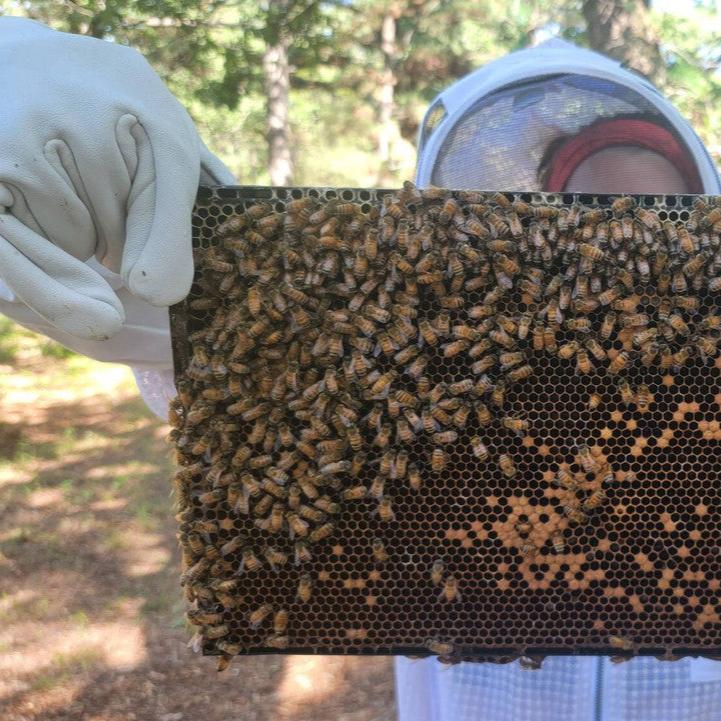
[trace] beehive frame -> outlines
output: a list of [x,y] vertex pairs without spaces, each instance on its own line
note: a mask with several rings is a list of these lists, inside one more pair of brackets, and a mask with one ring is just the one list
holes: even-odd
[[[423,469],[423,485],[418,492],[401,483],[393,484],[393,520],[384,523],[377,515],[378,500],[366,497],[343,509],[334,520],[333,537],[314,546],[312,562],[271,567],[264,561],[255,573],[227,574],[235,600],[226,607],[216,599],[193,599],[196,624],[205,612],[227,628],[222,643],[203,637],[204,653],[334,653],[440,655],[447,660],[537,658],[552,654],[640,654],[666,657],[721,654],[718,589],[721,585],[721,548],[713,535],[721,529],[719,494],[721,398],[718,357],[693,357],[673,373],[635,363],[624,376],[632,388],[648,388],[651,407],[640,412],[636,403],[622,400],[615,377],[593,358],[594,371],[581,375],[574,361],[547,354],[533,357],[533,376],[508,388],[506,415],[528,421],[529,430],[521,435],[496,423],[481,430],[495,460],[505,449],[512,457],[519,473],[508,479],[494,460],[480,462],[470,449],[470,438],[479,434],[479,425],[472,419],[449,451],[449,471],[431,474],[427,455],[434,443],[418,437],[409,449],[409,459]],[[327,202],[356,203],[361,214],[383,206],[383,198],[399,191],[362,189],[221,187],[201,188],[193,217],[193,242],[196,253],[196,281],[187,300],[170,310],[177,381],[188,382],[193,336],[207,326],[215,309],[192,309],[191,302],[207,296],[217,278],[203,266],[206,251],[222,242],[216,229],[254,205],[267,202],[275,213],[285,213],[287,202],[310,197],[318,208]],[[613,474],[602,503],[581,523],[571,524],[561,509],[564,490],[554,483],[560,467],[580,473],[577,446],[589,445]],[[603,223],[613,219],[613,196],[490,192],[474,199],[501,213],[512,203],[549,208],[580,208],[582,213],[598,210]],[[695,196],[636,196],[635,207],[653,211],[661,222],[681,226],[694,216]],[[225,527],[207,536],[208,545],[221,545],[238,533],[268,537],[248,519],[234,514],[221,503],[208,516]],[[430,365],[430,382],[451,384],[468,375],[468,362],[455,356]],[[184,519],[208,517],[197,494],[210,488],[205,470],[195,475]],[[447,309],[453,326],[490,291],[488,286],[467,293],[463,309]],[[688,321],[715,314],[715,294],[699,289],[700,308],[684,316]],[[647,283],[628,292],[640,296],[638,310],[653,314],[659,299]],[[510,293],[499,309],[512,316],[528,309],[521,296]],[[313,593],[308,603],[297,598],[298,578],[306,572],[312,575]],[[288,614],[288,631],[273,635],[272,617],[280,611]],[[273,610],[255,629],[247,619],[266,603]],[[374,539],[381,539],[390,559],[380,563],[371,552]],[[437,205],[465,196],[450,191],[427,202]],[[540,523],[561,530],[562,540],[537,529]],[[557,341],[561,347],[576,335],[561,328]],[[458,597],[445,591],[449,576],[458,582]],[[603,344],[610,353],[623,351],[622,340]],[[444,311],[436,299],[428,301],[433,317]],[[358,478],[369,488],[373,475],[369,469]],[[438,586],[433,564],[443,563]],[[588,408],[591,394],[598,394],[596,408]],[[535,221],[522,219],[524,235]],[[544,286],[559,269],[555,266],[544,279]],[[278,648],[266,641],[283,636]],[[716,199],[699,198],[712,209]]]

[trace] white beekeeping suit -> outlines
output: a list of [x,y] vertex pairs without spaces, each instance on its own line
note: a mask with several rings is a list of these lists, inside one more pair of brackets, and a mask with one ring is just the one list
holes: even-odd
[[[561,41],[551,41],[536,48],[513,53],[469,75],[439,95],[429,109],[420,132],[416,183],[420,185],[497,190],[616,192],[700,192],[719,194],[719,177],[702,143],[676,110],[649,83],[606,58]],[[523,670],[517,662],[505,665],[472,663],[444,666],[434,658],[415,660],[396,659],[396,689],[400,721],[718,721],[721,717],[721,662],[702,659],[684,659],[670,663],[642,657],[616,666],[605,657],[547,657],[540,670]]]

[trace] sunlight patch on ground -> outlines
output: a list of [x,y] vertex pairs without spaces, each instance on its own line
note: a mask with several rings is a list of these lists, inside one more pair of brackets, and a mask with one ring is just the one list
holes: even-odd
[[4,592],[0,597],[0,621],[6,621],[6,615],[14,609],[26,606],[37,596],[37,593],[28,589],[20,589],[14,593]]
[[125,463],[109,464],[95,467],[84,472],[84,478],[91,480],[96,480],[110,478],[114,478],[120,476],[136,476],[157,473],[157,466],[151,463],[146,463],[135,461],[129,461]]
[[292,712],[297,704],[316,703],[326,698],[334,696],[344,684],[342,665],[335,663],[330,665],[325,657],[303,656],[287,656],[284,660],[283,674],[277,692],[281,712]]
[[[31,623],[15,623],[14,638],[5,639],[0,634],[0,640],[7,642],[9,647],[0,656],[0,678],[7,678],[13,675],[33,685],[50,685],[52,678],[62,678],[69,668],[74,673],[102,667],[123,671],[133,670],[147,661],[146,640],[144,631],[131,619],[108,622],[94,621],[92,625],[80,622],[73,616],[64,622],[44,622],[41,629]],[[21,649],[17,648],[16,642],[21,638],[26,642]],[[135,600],[134,605],[140,608],[140,601]],[[0,684],[0,698],[4,688]]]
[[111,498],[97,501],[90,504],[89,508],[94,511],[114,511],[122,509],[127,506],[127,499],[121,498]]
[[164,546],[165,540],[161,535],[152,533],[143,533],[136,530],[132,532],[132,547],[127,548],[128,552],[124,568],[125,574],[130,577],[140,577],[159,573],[171,558],[171,552]]
[[20,470],[17,465],[7,464],[0,462],[0,486],[20,485],[28,482],[32,480],[33,476],[30,472]]
[[52,507],[56,506],[63,501],[63,491],[58,488],[41,488],[31,493],[27,500],[27,504],[29,507],[39,509],[39,508]]

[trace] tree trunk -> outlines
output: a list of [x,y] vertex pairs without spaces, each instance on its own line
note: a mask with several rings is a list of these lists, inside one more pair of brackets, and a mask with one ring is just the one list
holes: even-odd
[[659,48],[658,38],[651,27],[647,14],[648,4],[647,0],[583,0],[583,13],[587,27],[587,35],[591,48],[622,62],[628,67],[639,72],[657,83],[663,81],[665,73],[665,64]]
[[289,120],[289,89],[290,83],[288,57],[288,40],[282,26],[273,42],[268,44],[263,56],[263,70],[265,91],[267,102],[267,121],[266,136],[268,148],[268,166],[271,183],[275,185],[288,185],[292,184],[293,169]]
[[394,93],[397,81],[396,72],[398,53],[396,40],[398,8],[389,8],[382,18],[381,33],[381,51],[384,65],[380,80],[380,86],[378,116],[379,127],[378,134],[378,156],[380,165],[379,182],[383,183],[391,176],[390,169],[392,165],[394,146],[397,140],[399,132],[394,115],[395,106]]

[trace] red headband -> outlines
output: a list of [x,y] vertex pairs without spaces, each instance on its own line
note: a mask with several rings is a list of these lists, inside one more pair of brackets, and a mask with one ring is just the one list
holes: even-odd
[[589,126],[570,139],[556,152],[551,164],[544,190],[551,192],[562,192],[569,178],[580,164],[592,154],[612,146],[633,146],[648,149],[661,155],[671,162],[687,183],[688,193],[702,193],[703,189],[696,165],[673,135],[666,129],[652,122],[643,120],[618,118],[599,122]]

